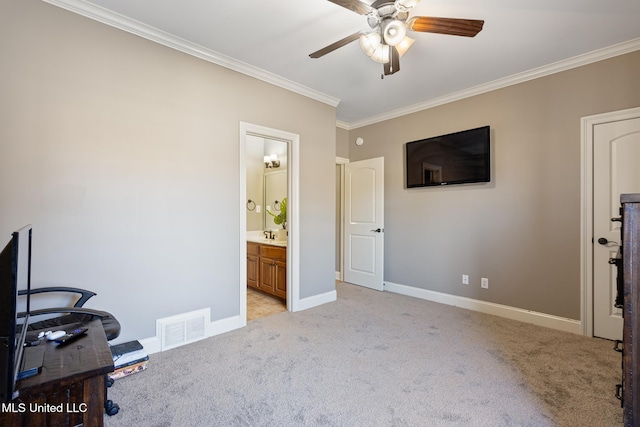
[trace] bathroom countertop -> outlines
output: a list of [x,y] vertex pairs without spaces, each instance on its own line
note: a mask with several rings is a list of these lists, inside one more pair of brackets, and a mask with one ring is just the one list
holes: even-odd
[[258,233],[254,232],[247,232],[246,240],[249,242],[264,244],[282,247],[287,247],[287,240],[281,241],[273,239],[269,239],[265,238],[263,234]]

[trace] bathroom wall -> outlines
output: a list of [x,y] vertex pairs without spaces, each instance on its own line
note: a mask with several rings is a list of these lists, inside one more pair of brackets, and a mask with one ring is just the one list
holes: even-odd
[[247,209],[246,214],[247,231],[263,230],[264,188],[264,139],[249,135],[246,139],[246,175],[247,199],[253,200],[254,204],[250,204],[253,210]]

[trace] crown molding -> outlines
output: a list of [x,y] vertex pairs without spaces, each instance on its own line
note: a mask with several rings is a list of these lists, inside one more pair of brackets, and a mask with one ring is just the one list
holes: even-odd
[[[268,83],[335,107],[340,103],[340,99],[328,95],[248,64],[180,38],[145,24],[82,0],[42,0],[42,1],[163,45]],[[632,40],[577,56],[460,91],[354,122],[337,121],[335,126],[347,130],[351,130],[424,110],[495,90],[578,67],[635,51],[640,50],[640,38]]]
[[346,122],[338,120],[336,122],[336,127],[346,130],[350,130],[350,124]]
[[351,130],[435,107],[459,100],[539,78],[621,55],[640,50],[640,38],[632,40],[590,52],[520,73],[443,96],[410,106],[367,118],[359,121],[348,123],[342,122],[341,128]]
[[42,1],[102,23],[193,56],[274,85],[290,91],[335,107],[339,104],[340,99],[325,94],[251,65],[185,40],[145,24],[83,0],[42,0]]

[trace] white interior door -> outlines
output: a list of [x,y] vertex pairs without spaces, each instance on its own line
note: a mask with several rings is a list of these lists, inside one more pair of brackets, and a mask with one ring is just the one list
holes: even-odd
[[616,268],[607,261],[615,256],[619,248],[620,236],[620,222],[612,222],[610,218],[619,217],[620,194],[640,192],[640,117],[597,124],[593,128],[593,228],[594,233],[593,266],[593,284],[594,336],[610,339],[621,339],[623,327],[621,310],[614,306],[617,291],[616,286]]
[[383,287],[384,236],[384,157],[371,159],[345,164],[345,195],[344,218],[344,281],[382,291]]

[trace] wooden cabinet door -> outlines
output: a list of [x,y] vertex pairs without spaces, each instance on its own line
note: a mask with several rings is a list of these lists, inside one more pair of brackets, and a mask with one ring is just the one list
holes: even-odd
[[269,293],[273,294],[275,293],[274,278],[274,261],[268,258],[260,257],[259,260],[259,289]]
[[286,290],[286,262],[278,261],[274,261],[273,269],[272,271],[274,275],[274,294],[279,297],[286,299],[287,295]]
[[249,242],[247,244],[247,285],[258,289],[259,277],[259,266],[258,262],[259,258],[259,245],[255,243]]
[[286,299],[286,248],[270,245],[263,245],[251,242],[247,242],[247,285],[281,298]]
[[258,288],[259,274],[258,257],[254,255],[247,255],[247,285],[254,288]]

